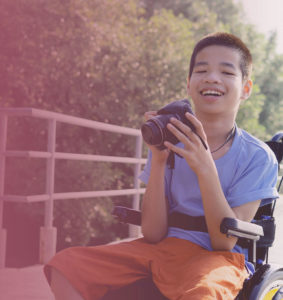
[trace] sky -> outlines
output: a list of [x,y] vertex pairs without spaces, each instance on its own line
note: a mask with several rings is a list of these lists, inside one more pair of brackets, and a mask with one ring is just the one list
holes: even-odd
[[248,23],[252,23],[256,25],[256,26],[259,31],[267,34],[272,31],[277,30],[277,52],[283,54],[283,0],[239,0],[235,2],[241,2],[246,13],[248,19]]

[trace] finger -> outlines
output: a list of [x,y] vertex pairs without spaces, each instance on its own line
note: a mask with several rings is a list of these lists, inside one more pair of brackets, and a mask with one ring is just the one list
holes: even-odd
[[144,117],[146,121],[153,117],[157,115],[157,111],[149,111],[145,113],[144,116]]
[[190,127],[179,120],[175,118],[171,118],[170,121],[173,125],[182,131],[186,136],[190,137],[190,139],[195,140],[196,140],[197,136],[193,133],[193,131]]
[[[171,118],[170,121],[186,135],[189,139],[191,143],[196,145],[200,145],[200,143],[207,149],[206,143],[202,141],[202,138],[200,138],[197,132],[189,126],[178,120],[174,118]],[[186,141],[188,146],[189,146],[188,141]]]
[[182,157],[185,157],[186,154],[186,150],[175,145],[167,141],[165,141],[164,144],[168,149],[178,154]]
[[205,133],[202,125],[200,121],[192,114],[187,112],[185,115],[188,120],[194,125],[196,129],[196,133],[203,139],[203,141],[207,142],[206,134]]
[[191,144],[191,142],[187,136],[173,125],[169,123],[167,125],[168,130],[174,134],[178,140],[184,144],[189,145]]
[[[196,145],[198,145],[202,144],[206,150],[208,149],[206,141],[206,136],[203,130],[202,124],[193,116],[193,117],[195,120],[195,124],[194,124],[190,121],[195,128],[196,129],[193,129],[189,126],[178,120],[174,118],[171,118],[170,121],[183,132],[185,133],[185,135],[189,137],[190,141]],[[203,131],[203,134],[204,138],[202,137],[201,136],[198,132],[197,126],[201,126],[200,127],[200,132]],[[196,123],[196,127],[195,125]]]

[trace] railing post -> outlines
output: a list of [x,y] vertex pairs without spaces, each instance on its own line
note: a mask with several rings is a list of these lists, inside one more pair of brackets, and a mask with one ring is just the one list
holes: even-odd
[[[139,177],[141,169],[141,163],[139,162],[135,164],[134,179],[134,188],[139,190],[140,186],[140,182],[138,177]],[[140,135],[136,137],[136,143],[135,158],[141,159],[142,157],[142,136]],[[129,225],[129,237],[137,237],[141,235],[141,228],[138,226],[133,225]],[[133,209],[140,209],[140,194],[138,193],[133,196],[133,206],[132,204]]]
[[7,116],[5,115],[0,114],[0,269],[5,267],[6,249],[7,234],[7,230],[3,228],[3,220],[4,212],[3,214],[4,206],[4,201],[3,196],[4,196],[5,174],[5,155],[7,140]]
[[55,164],[55,156],[54,156],[56,145],[56,120],[53,119],[48,121],[48,140],[47,151],[51,153],[51,158],[47,159],[46,172],[46,192],[49,196],[49,200],[45,201],[45,212],[44,227],[40,227],[40,263],[44,264],[48,262],[56,252],[56,245],[57,231],[55,227],[53,227],[53,221],[54,201],[53,197],[54,191]]

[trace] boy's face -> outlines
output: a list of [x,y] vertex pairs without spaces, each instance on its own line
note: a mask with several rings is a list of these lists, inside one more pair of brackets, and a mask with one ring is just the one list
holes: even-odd
[[252,84],[251,80],[244,80],[242,77],[242,73],[240,67],[240,55],[238,51],[228,47],[215,45],[211,45],[203,49],[197,54],[192,74],[188,81],[188,92],[191,97],[194,104],[196,115],[201,114],[223,114],[234,118],[237,112],[241,101],[247,99],[250,95]]

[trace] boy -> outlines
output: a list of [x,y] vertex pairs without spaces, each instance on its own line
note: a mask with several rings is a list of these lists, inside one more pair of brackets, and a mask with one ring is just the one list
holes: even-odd
[[[181,142],[175,145],[165,141],[166,149],[161,151],[152,146],[147,164],[140,178],[147,184],[142,206],[142,230],[144,238],[128,243],[95,247],[78,247],[65,250],[57,254],[45,268],[46,274],[51,281],[51,285],[57,300],[70,299],[99,299],[109,290],[129,284],[150,275],[159,289],[168,299],[234,299],[241,288],[244,280],[248,275],[245,264],[245,259],[240,247],[236,245],[237,239],[233,237],[228,238],[219,231],[221,221],[225,217],[232,217],[251,222],[259,206],[267,203],[276,197],[277,163],[272,151],[264,144],[236,126],[235,121],[240,103],[249,97],[252,87],[250,78],[252,59],[249,51],[242,41],[228,33],[216,33],[205,37],[197,43],[192,54],[188,79],[188,92],[194,105],[195,116],[186,113],[186,116],[196,128],[197,135],[187,126],[173,117],[167,127]],[[173,212],[180,212],[193,216],[204,216],[209,232],[192,231],[168,226],[168,216]],[[170,151],[176,152],[173,172],[166,164]],[[146,118],[154,116],[157,112],[148,112]],[[204,147],[199,137],[204,141],[208,148]]]

